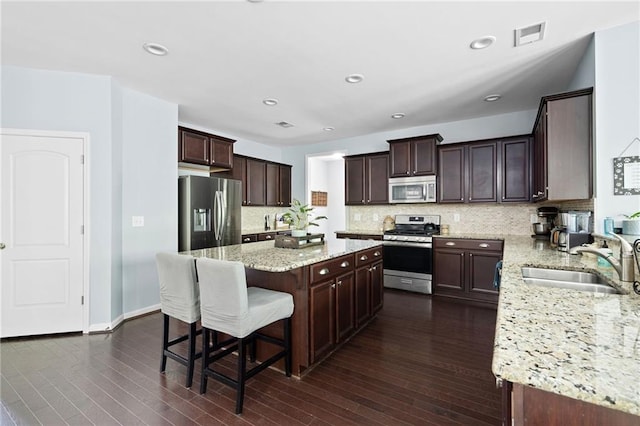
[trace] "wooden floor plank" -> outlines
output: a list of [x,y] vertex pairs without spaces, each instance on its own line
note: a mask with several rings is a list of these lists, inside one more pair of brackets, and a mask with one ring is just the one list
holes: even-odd
[[[277,370],[267,370],[248,380],[243,415],[235,415],[235,391],[216,381],[210,379],[206,395],[199,394],[200,362],[196,363],[193,388],[184,388],[186,368],[169,359],[165,374],[159,373],[162,327],[161,315],[157,313],[127,321],[109,335],[68,335],[4,339],[0,344],[0,391],[2,424],[197,425],[287,425],[310,426],[345,425],[494,425],[500,424],[500,394],[490,371],[496,310],[469,306],[423,295],[385,290],[385,307],[369,325],[300,380],[286,377]],[[220,361],[221,370],[233,375],[235,360],[231,358]],[[184,331],[184,325],[172,320],[172,334]],[[186,344],[177,349],[186,352]]]

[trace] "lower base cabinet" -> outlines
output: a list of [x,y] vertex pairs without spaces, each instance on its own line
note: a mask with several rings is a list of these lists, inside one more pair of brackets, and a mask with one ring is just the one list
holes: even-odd
[[434,294],[469,301],[497,304],[499,291],[493,285],[496,263],[502,259],[503,242],[498,240],[460,239],[456,238],[434,238]]
[[578,400],[516,383],[503,382],[503,411],[502,422],[503,426],[546,425],[578,426],[597,425],[636,426],[640,424],[640,417],[618,410]]

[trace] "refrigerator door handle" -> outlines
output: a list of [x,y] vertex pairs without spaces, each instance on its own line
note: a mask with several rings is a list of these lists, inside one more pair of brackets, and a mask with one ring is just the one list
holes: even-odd
[[215,191],[215,217],[214,236],[217,241],[221,240],[223,236],[224,231],[224,227],[226,220],[226,204],[224,194],[222,191]]

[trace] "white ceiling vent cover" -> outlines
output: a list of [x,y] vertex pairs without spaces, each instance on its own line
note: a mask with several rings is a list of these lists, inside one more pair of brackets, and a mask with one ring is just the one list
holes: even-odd
[[539,41],[543,39],[545,32],[546,22],[542,22],[537,24],[536,24],[525,27],[519,28],[514,30],[515,36],[515,47],[522,45],[531,43]]
[[277,125],[284,128],[289,128],[294,127],[294,125],[285,121],[280,121],[282,122],[274,123]]

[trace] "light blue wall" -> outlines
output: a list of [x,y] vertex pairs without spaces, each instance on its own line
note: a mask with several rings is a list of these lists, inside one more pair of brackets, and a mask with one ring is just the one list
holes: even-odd
[[595,37],[593,34],[589,43],[578,66],[570,84],[567,89],[567,91],[571,91],[595,86]]
[[[622,214],[630,214],[640,210],[640,195],[613,195],[613,158],[618,157],[635,138],[640,136],[640,21],[595,33],[595,97],[594,95],[596,136],[596,195],[594,203],[596,231],[602,231],[604,217],[610,216],[622,220]],[[623,156],[640,156],[640,142],[634,142]]]
[[122,160],[123,138],[123,128],[122,124],[123,108],[122,98],[123,94],[120,85],[111,83],[111,108],[112,114],[111,118],[112,132],[111,147],[112,151],[111,162],[111,184],[112,202],[111,206],[112,218],[112,230],[111,239],[112,259],[111,268],[112,272],[111,289],[111,311],[109,319],[113,320],[122,316],[123,297],[122,278],[122,221],[121,217],[122,205],[122,193],[123,189],[122,178],[123,158]]
[[357,137],[336,140],[318,144],[289,147],[282,151],[282,162],[293,165],[292,178],[292,192],[294,198],[305,199],[305,163],[307,155],[345,151],[349,155],[382,151],[386,151],[390,148],[386,140],[437,133],[441,134],[444,139],[442,143],[450,143],[524,134],[531,133],[537,110],[528,110],[467,120],[443,123],[364,135]]
[[111,77],[73,73],[57,72],[2,66],[1,100],[2,104],[1,127],[8,128],[84,132],[90,133],[88,164],[90,192],[90,323],[109,323],[111,318],[111,283],[114,278],[112,267],[114,260],[112,241],[114,231],[112,177],[112,142]]
[[[131,90],[123,89],[123,138],[122,207],[121,211],[122,227],[122,266],[123,308],[125,315],[159,304],[159,291],[155,260],[155,254],[160,251],[177,252],[177,198],[177,135],[178,109],[177,105]],[[144,216],[144,227],[132,227],[132,216]]]

